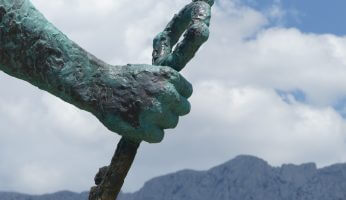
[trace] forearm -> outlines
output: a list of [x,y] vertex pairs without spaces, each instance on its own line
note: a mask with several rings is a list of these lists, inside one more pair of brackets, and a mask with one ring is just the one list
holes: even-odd
[[137,141],[160,142],[164,134],[163,129],[170,128],[176,126],[178,116],[187,114],[190,109],[190,105],[186,99],[191,95],[192,91],[191,85],[177,72],[168,67],[139,64],[135,65],[111,66],[97,59],[70,40],[45,19],[33,6],[29,0],[0,0],[0,70],[12,76],[26,81],[76,106],[93,114],[110,130]]
[[81,107],[83,105],[77,105],[80,101],[81,95],[87,89],[86,85],[90,84],[91,78],[109,66],[86,52],[80,47],[70,40],[45,19],[40,12],[35,9],[29,0],[0,0],[0,69],[6,73],[17,78],[24,80],[69,102]]

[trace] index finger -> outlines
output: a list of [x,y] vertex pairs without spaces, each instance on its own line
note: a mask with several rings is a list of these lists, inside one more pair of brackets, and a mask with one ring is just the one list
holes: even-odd
[[175,86],[176,89],[183,97],[188,98],[192,95],[193,91],[193,89],[192,84],[185,79],[181,74],[177,72],[175,76],[171,79],[171,83]]

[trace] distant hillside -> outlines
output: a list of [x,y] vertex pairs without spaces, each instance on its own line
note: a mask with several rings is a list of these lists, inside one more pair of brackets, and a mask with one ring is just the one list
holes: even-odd
[[86,192],[78,194],[76,193],[66,191],[63,191],[52,194],[40,195],[29,195],[17,193],[5,192],[0,192],[0,200],[87,200],[88,198],[88,193]]
[[[185,170],[175,173],[155,178],[147,182],[142,189],[137,192],[130,194],[122,194],[117,200],[346,200],[346,164],[338,164],[327,167],[321,169],[317,169],[315,164],[311,163],[300,165],[287,164],[280,167],[272,167],[266,162],[253,156],[239,156],[234,159],[226,163],[206,171],[201,171]],[[0,193],[0,200],[87,200],[87,193],[78,194],[69,192],[61,192],[49,195],[35,196],[31,196],[12,193]]]

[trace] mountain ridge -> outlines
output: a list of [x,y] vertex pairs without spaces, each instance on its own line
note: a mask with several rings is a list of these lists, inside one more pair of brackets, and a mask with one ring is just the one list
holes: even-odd
[[[203,171],[191,170],[187,169],[154,178],[146,182],[142,188],[138,191],[133,193],[126,193],[119,195],[118,200],[211,200],[265,200],[269,199],[278,200],[346,200],[346,163],[340,163],[321,168],[317,168],[316,163],[306,163],[298,165],[290,164],[284,164],[279,167],[274,167],[268,164],[265,160],[249,155],[241,155],[224,163]],[[0,192],[0,200],[87,200],[87,192],[77,193],[65,191],[47,195],[29,196],[24,194]],[[12,194],[12,198],[8,197]]]

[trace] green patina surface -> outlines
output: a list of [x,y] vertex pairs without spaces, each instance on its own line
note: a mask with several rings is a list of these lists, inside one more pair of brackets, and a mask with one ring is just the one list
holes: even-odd
[[[74,105],[95,115],[108,129],[134,141],[139,142],[143,140],[152,143],[160,142],[164,135],[164,128],[174,128],[178,122],[178,117],[189,113],[190,105],[187,99],[192,93],[192,86],[176,70],[180,71],[194,55],[203,42],[207,40],[209,33],[208,29],[210,16],[210,7],[214,1],[194,1],[182,10],[154,40],[153,65],[141,64],[131,64],[123,66],[115,66],[104,63],[84,50],[68,38],[44,18],[42,14],[36,10],[29,0],[0,0],[0,70],[10,75],[26,81]],[[172,51],[180,36],[186,29],[187,31],[182,42]]]
[[[185,6],[179,13],[175,15],[162,32],[157,35],[154,39],[153,44],[154,51],[153,52],[153,64],[160,65],[169,66],[178,71],[184,68],[187,63],[192,59],[199,48],[209,38],[209,27],[211,15],[211,7],[214,3],[214,0],[193,0],[193,2]],[[183,33],[185,33],[182,42],[176,44]]]

